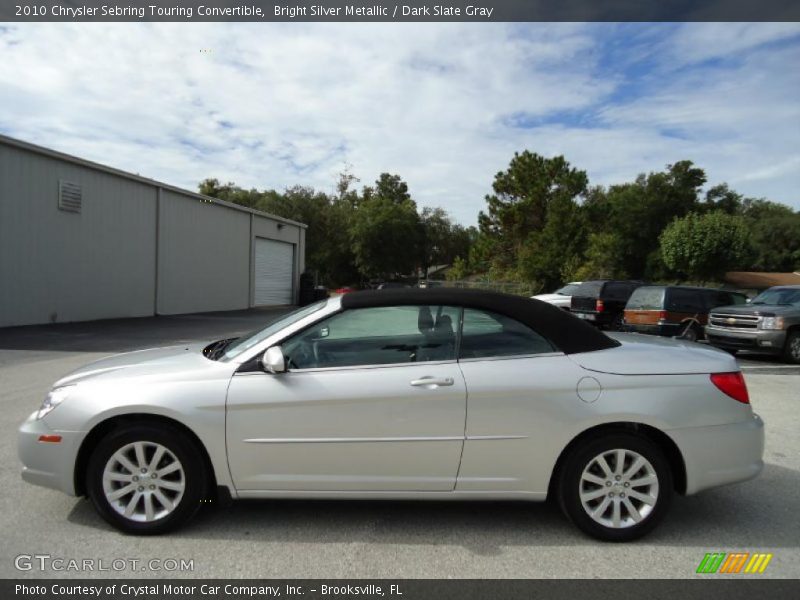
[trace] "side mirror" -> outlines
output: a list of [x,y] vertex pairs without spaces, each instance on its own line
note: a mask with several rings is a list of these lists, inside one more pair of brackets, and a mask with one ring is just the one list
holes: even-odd
[[261,359],[261,365],[266,372],[274,374],[282,373],[286,371],[286,363],[284,355],[280,346],[274,346],[267,349]]

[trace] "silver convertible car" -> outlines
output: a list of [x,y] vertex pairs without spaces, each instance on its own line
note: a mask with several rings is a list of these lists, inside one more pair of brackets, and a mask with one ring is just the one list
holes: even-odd
[[152,349],[117,355],[93,363],[57,381],[40,408],[20,426],[19,449],[25,481],[89,497],[102,517],[122,531],[141,534],[162,533],[186,522],[204,502],[214,498],[508,499],[540,501],[555,497],[570,520],[590,536],[621,542],[646,534],[664,517],[673,496],[752,478],[762,470],[763,423],[750,407],[746,385],[734,359],[725,352],[692,343],[626,334],[612,338],[554,306],[530,299],[484,292],[434,288],[356,292],[305,307],[248,336],[203,344]]

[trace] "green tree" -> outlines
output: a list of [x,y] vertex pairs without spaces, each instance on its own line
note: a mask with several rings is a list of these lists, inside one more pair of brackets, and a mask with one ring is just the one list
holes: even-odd
[[800,211],[795,212],[789,206],[761,199],[745,199],[742,205],[742,211],[750,231],[752,244],[754,248],[754,257],[751,269],[772,272],[791,272],[800,270]]
[[585,208],[594,233],[612,233],[617,235],[622,245],[620,252],[616,256],[620,263],[614,265],[605,263],[610,270],[635,278],[652,277],[647,267],[658,263],[652,260],[653,253],[658,251],[660,234],[673,219],[682,217],[693,211],[700,210],[699,196],[700,190],[706,179],[704,171],[694,166],[692,162],[684,160],[668,166],[665,171],[639,175],[634,182],[611,186],[608,190],[594,188],[588,193]]
[[660,236],[661,253],[666,266],[678,274],[694,280],[709,281],[721,279],[725,272],[740,267],[749,260],[751,252],[747,225],[743,217],[728,215],[721,211],[704,214],[692,213],[671,223]]
[[222,185],[216,178],[209,178],[202,181],[199,185],[199,192],[202,194],[239,205],[259,210],[264,210],[263,205],[266,199],[276,199],[280,197],[280,194],[274,190],[269,190],[259,191],[253,188],[248,190],[238,187],[232,181]]
[[446,211],[438,207],[434,208],[426,207],[420,212],[421,235],[421,258],[420,263],[425,278],[428,278],[428,270],[431,266],[452,264],[457,256],[467,256],[475,233],[475,228],[466,228],[453,222]]
[[389,200],[397,204],[402,204],[411,200],[406,182],[402,180],[400,176],[387,173],[382,173],[376,182],[372,193],[376,196]]
[[541,262],[533,258],[530,248],[525,255],[522,268],[518,270],[521,251],[524,246],[542,247],[535,237],[543,231],[546,225],[551,204],[559,201],[559,210],[564,210],[564,202],[575,202],[586,190],[588,180],[585,172],[572,168],[562,155],[550,159],[527,151],[515,154],[506,171],[497,172],[493,184],[493,194],[486,196],[487,209],[478,216],[481,238],[476,245],[475,261],[487,265],[491,272],[511,274],[533,274],[542,272]]
[[459,281],[465,278],[468,273],[468,266],[466,261],[459,256],[457,256],[453,262],[452,266],[447,272],[446,279],[450,281]]
[[587,231],[585,217],[579,205],[571,197],[562,196],[551,199],[547,209],[545,223],[541,230],[532,232],[520,249],[518,267],[521,279],[528,282],[536,282],[544,289],[552,289],[569,277],[570,272],[579,261],[585,246]]
[[419,254],[418,250],[421,230],[418,215],[412,202],[406,201],[398,204],[387,198],[376,196],[362,201],[354,213],[350,227],[350,237],[356,265],[360,273],[365,277],[391,278],[399,274],[408,274],[417,267]]
[[743,199],[742,195],[730,189],[726,183],[722,183],[711,188],[706,192],[703,208],[709,211],[713,211],[718,210],[731,215],[735,215],[740,213],[742,208]]
[[580,280],[626,278],[627,274],[622,270],[623,256],[625,249],[625,243],[617,233],[603,232],[601,233],[593,233],[588,236],[588,244],[586,249],[584,262],[577,269],[564,279]]

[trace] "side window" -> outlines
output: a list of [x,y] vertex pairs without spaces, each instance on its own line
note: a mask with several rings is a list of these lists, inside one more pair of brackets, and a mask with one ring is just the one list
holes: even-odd
[[556,351],[553,345],[543,337],[528,327],[511,318],[487,311],[472,309],[465,309],[464,311],[460,358],[484,358],[547,353]]
[[727,292],[719,291],[709,292],[708,298],[709,306],[708,305],[709,310],[718,307],[739,303],[737,297],[738,295]]
[[610,282],[605,285],[603,294],[607,299],[620,301],[625,300],[631,295],[633,288],[626,284]]
[[374,307],[348,310],[332,316],[284,341],[282,345],[289,369],[324,368],[369,365],[378,365],[447,360],[455,360],[456,331],[460,314],[460,308],[441,306],[396,306],[392,307]]
[[667,310],[677,312],[692,313],[705,311],[699,295],[696,291],[675,288],[670,290],[669,299]]

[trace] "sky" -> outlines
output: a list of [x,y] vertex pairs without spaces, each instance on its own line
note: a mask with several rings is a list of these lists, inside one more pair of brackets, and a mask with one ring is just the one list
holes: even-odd
[[747,196],[762,197],[800,207],[800,23],[721,24],[409,23],[55,24],[0,24],[0,133],[193,190],[207,176],[246,187],[283,189],[298,184],[333,192],[337,174],[348,168],[366,186],[385,171],[402,176],[419,206],[442,206],[461,224],[475,224],[495,174],[507,167],[515,151],[529,150],[548,156],[563,154],[574,167],[587,171],[591,185],[622,183],[686,158],[705,169],[711,186],[723,182]]

